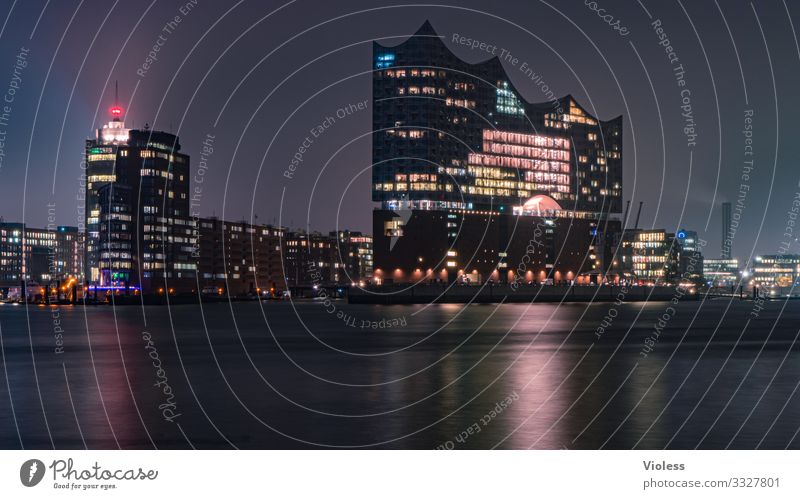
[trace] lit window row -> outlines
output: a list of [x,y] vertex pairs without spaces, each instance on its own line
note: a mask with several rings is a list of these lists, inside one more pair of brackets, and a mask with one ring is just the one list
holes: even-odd
[[483,146],[483,151],[503,155],[528,158],[554,160],[565,161],[569,161],[569,151],[560,149],[552,149],[540,147],[532,147],[502,143],[484,141]]
[[508,144],[563,149],[568,150],[570,145],[569,139],[535,134],[530,134],[510,132],[490,129],[483,129],[483,139],[485,143],[487,141]]
[[387,70],[383,73],[386,77],[395,78],[404,78],[408,76],[415,77],[437,77],[442,78],[446,77],[446,72],[441,70],[437,71],[432,69],[397,69],[395,70]]
[[553,161],[505,156],[482,154],[470,153],[468,156],[469,165],[489,166],[528,170],[569,173],[570,169],[569,163],[565,161]]
[[476,105],[474,100],[461,99],[457,99],[447,98],[445,102],[447,106],[454,106],[461,107],[469,109],[474,109]]

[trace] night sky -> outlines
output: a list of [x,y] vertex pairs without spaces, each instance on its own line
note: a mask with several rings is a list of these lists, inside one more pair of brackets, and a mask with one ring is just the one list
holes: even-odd
[[[532,66],[557,96],[571,94],[600,120],[624,115],[624,198],[645,202],[640,226],[695,230],[708,242],[705,257],[719,257],[721,201],[741,205],[741,222],[733,243],[733,255],[745,260],[757,253],[775,253],[795,236],[785,234],[800,181],[799,150],[794,114],[798,109],[800,52],[792,23],[800,20],[800,7],[782,2],[618,0],[536,2],[462,1],[430,5],[375,0],[347,1],[244,2],[1,0],[0,5],[0,104],[0,214],[7,221],[24,221],[33,226],[47,225],[48,205],[54,205],[58,224],[77,225],[83,144],[108,118],[116,80],[127,126],[145,125],[176,133],[196,172],[204,140],[213,135],[213,153],[207,157],[200,213],[235,220],[243,219],[325,231],[342,228],[371,231],[370,162],[372,39],[388,44],[400,43],[428,19],[454,52],[472,63],[489,58],[489,53],[452,43],[454,33],[500,47]],[[292,157],[314,127],[332,116],[336,119],[308,148],[293,180],[283,175]],[[506,65],[511,80],[529,101],[546,101],[541,89],[513,65]],[[696,137],[693,145],[686,133],[685,99],[688,95]],[[752,155],[746,154],[745,114],[752,113]],[[366,100],[368,108],[336,118],[337,111]],[[161,41],[156,61],[143,70],[149,51]],[[662,43],[653,25],[659,21],[669,43]],[[684,87],[679,86],[676,69],[682,63]],[[668,60],[667,46],[680,59],[676,65]]]

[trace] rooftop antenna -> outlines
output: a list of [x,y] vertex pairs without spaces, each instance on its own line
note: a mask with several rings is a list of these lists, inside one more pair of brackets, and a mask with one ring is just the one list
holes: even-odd
[[119,122],[123,112],[123,109],[119,106],[118,89],[118,83],[119,82],[115,81],[115,95],[114,104],[110,111],[112,117],[112,121]]
[[640,201],[640,203],[638,211],[634,229],[638,229],[639,222],[642,208],[643,202],[644,201]]

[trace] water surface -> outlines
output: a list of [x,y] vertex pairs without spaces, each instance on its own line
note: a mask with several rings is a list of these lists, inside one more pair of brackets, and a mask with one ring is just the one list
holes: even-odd
[[[0,306],[2,353],[0,375],[0,448],[292,448],[323,447],[616,449],[705,448],[799,448],[800,408],[800,349],[796,342],[800,320],[800,301],[772,302],[755,314],[752,302],[718,300],[677,304],[672,314],[666,303],[388,306],[279,302],[137,307],[76,307]],[[59,330],[63,330],[63,352],[59,351]]]

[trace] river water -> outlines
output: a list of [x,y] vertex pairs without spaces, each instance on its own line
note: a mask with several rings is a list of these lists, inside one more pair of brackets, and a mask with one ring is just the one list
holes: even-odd
[[748,301],[719,299],[682,303],[670,309],[667,303],[526,304],[373,306],[315,302],[249,302],[167,306],[82,307],[0,306],[2,350],[0,377],[0,448],[111,448],[304,448],[311,447],[580,449],[743,448],[800,448],[800,393],[799,301],[768,302],[761,311]]

